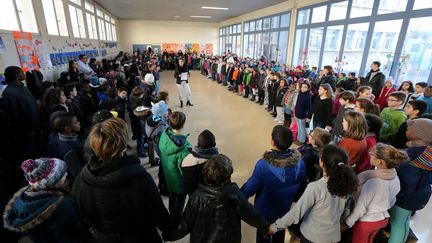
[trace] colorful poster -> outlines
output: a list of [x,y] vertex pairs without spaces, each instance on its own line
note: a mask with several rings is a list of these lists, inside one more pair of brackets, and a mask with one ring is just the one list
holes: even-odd
[[24,32],[14,31],[13,34],[14,39],[22,69],[25,72],[33,70],[38,70],[39,68],[39,64],[34,44],[32,40],[32,35],[33,34]]
[[209,43],[205,45],[206,49],[206,54],[208,54],[212,55],[213,53],[213,44],[209,44]]
[[200,53],[200,44],[196,43],[193,43],[192,46],[192,52]]
[[162,49],[165,50],[165,49],[169,52],[175,52],[175,53],[179,51],[180,50],[184,51],[185,47],[184,49],[185,45],[184,44],[176,43],[163,43],[162,45]]

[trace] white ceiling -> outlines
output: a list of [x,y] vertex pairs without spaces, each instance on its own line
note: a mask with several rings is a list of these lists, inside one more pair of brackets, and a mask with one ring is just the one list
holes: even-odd
[[[250,12],[286,1],[287,0],[96,0],[96,2],[116,17],[120,19],[151,20],[187,21],[218,22]],[[229,8],[229,10],[215,10],[201,9],[202,6],[219,7]],[[191,18],[192,15],[207,16],[211,16],[211,19],[197,18]],[[180,18],[175,18],[176,14]]]

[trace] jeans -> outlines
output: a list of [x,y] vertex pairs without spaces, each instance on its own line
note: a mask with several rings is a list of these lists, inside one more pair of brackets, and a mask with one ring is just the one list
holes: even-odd
[[227,79],[226,75],[222,75],[222,80],[221,80],[223,84],[223,85],[227,85]]
[[185,204],[186,194],[184,194],[170,193],[169,198],[169,211],[171,216],[178,222],[181,218]]
[[297,125],[298,127],[298,131],[297,140],[302,143],[304,143],[306,140],[306,121],[307,120],[303,119],[296,118]]
[[271,236],[271,239],[268,239],[264,237],[263,232],[257,231],[256,236],[256,243],[284,243],[285,241],[285,230],[280,230],[282,231],[279,231],[275,234]]
[[391,237],[390,237],[388,242],[391,243],[405,243],[408,237],[409,233],[410,226],[409,222],[411,214],[411,211],[402,208],[395,205],[389,211],[390,216],[391,232]]
[[185,91],[186,92],[187,100],[188,101],[192,100],[191,99],[191,90],[189,85],[190,84],[185,81],[182,81],[181,84],[177,84],[178,92],[179,97],[180,101],[183,101],[183,91]]
[[155,97],[157,94],[159,89],[158,80],[155,80],[155,88],[154,93],[155,91]]

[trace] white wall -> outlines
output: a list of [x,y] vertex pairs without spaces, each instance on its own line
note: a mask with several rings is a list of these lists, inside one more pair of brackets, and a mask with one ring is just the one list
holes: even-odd
[[[96,57],[99,59],[115,56],[121,49],[121,48],[118,42],[116,48],[109,48],[105,46],[106,41],[92,40],[88,39],[72,38],[54,36],[48,35],[46,25],[45,17],[44,17],[42,4],[40,0],[34,0],[33,3],[34,10],[39,33],[32,33],[34,42],[38,41],[42,43],[41,45],[44,51],[45,57],[49,59],[49,55],[53,53],[66,52],[86,51],[91,50],[106,50],[107,52],[106,56]],[[7,66],[20,66],[19,58],[13,37],[11,31],[4,30],[0,30],[0,34],[6,46],[6,50],[0,53],[0,73],[2,73]],[[40,69],[40,70],[44,75],[44,80],[48,80],[52,81],[56,80],[61,72],[67,69],[67,64]],[[72,31],[67,4],[65,4],[65,11],[68,27],[69,36],[73,36]],[[84,23],[87,29],[86,19],[84,15]],[[102,7],[98,6],[98,8],[103,9]],[[117,34],[118,32],[118,24],[117,25]],[[118,21],[116,18],[116,24]]]
[[218,23],[197,22],[175,21],[153,21],[131,20],[120,20],[118,24],[119,40],[124,51],[132,51],[132,44],[151,44],[174,43],[199,43],[201,44],[212,43],[214,53],[218,53],[219,46],[218,39]]

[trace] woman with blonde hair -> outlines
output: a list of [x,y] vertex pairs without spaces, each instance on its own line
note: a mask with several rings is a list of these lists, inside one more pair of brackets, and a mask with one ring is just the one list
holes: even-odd
[[158,192],[157,188],[150,174],[141,166],[140,161],[136,156],[130,156],[126,155],[128,136],[126,122],[118,118],[112,118],[94,125],[89,135],[89,143],[94,155],[76,179],[73,188],[73,193],[79,215],[90,228],[95,242],[139,242],[143,241],[154,242],[162,242],[156,228],[166,232],[172,229],[171,220]]

